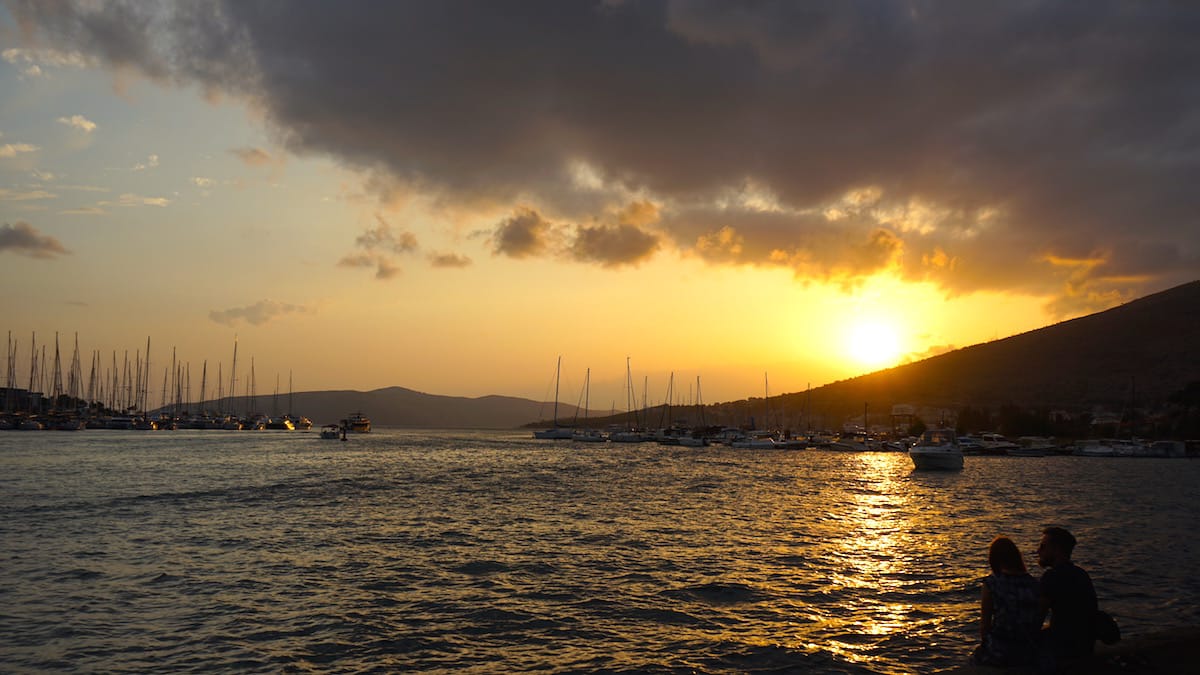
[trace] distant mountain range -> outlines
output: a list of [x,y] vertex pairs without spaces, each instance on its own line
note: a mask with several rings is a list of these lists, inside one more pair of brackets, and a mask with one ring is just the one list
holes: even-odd
[[[461,429],[465,428],[500,429],[516,428],[552,413],[553,403],[543,403],[521,398],[493,395],[474,398],[428,394],[396,386],[366,392],[354,391],[327,391],[294,393],[292,403],[294,413],[307,415],[317,424],[334,423],[352,413],[358,411],[369,417],[376,426],[419,428]],[[560,418],[571,419],[575,414],[576,407],[559,402]]]
[[[1011,337],[964,348],[920,361],[823,386],[809,391],[706,406],[706,418],[710,423],[743,424],[752,416],[787,416],[786,422],[802,415],[821,417],[826,427],[839,427],[841,418],[862,413],[865,405],[875,414],[902,403],[922,409],[957,409],[963,406],[1084,409],[1096,406],[1155,405],[1192,382],[1200,381],[1200,280],[1101,312]],[[366,392],[348,390],[294,393],[290,408],[320,424],[334,422],[357,410],[370,417],[377,426],[421,428],[516,428],[550,416],[552,404],[505,396],[470,398],[426,394],[397,386]],[[559,403],[559,420],[569,420],[577,414],[575,406]],[[656,422],[663,416],[657,408],[648,417]],[[608,421],[593,418],[595,426]]]

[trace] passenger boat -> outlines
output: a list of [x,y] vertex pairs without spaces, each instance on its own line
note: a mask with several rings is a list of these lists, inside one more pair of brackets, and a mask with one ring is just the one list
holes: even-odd
[[964,465],[963,452],[958,443],[954,430],[946,428],[928,429],[916,444],[908,451],[916,469],[929,470],[962,470]]
[[341,435],[341,426],[337,424],[327,424],[322,427],[320,433],[320,438],[327,440],[337,440]]
[[354,433],[367,433],[371,431],[371,420],[365,416],[360,412],[356,412],[344,421],[347,431]]

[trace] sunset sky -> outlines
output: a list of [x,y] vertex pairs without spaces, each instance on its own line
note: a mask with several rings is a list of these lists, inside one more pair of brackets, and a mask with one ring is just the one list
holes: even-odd
[[67,357],[76,333],[85,356],[135,353],[150,338],[154,390],[174,348],[180,361],[229,369],[236,335],[241,369],[253,355],[260,395],[293,373],[296,390],[406,388],[446,395],[552,397],[555,361],[563,356],[562,399],[575,402],[590,367],[592,408],[623,407],[627,356],[635,379],[660,401],[673,371],[680,401],[700,376],[707,403],[762,395],[764,372],[775,395],[1055,323],[1200,278],[1200,5],[1161,2],[538,2],[92,2],[0,0],[0,325],[18,341],[17,386],[27,385],[30,335],[51,346],[57,330]]

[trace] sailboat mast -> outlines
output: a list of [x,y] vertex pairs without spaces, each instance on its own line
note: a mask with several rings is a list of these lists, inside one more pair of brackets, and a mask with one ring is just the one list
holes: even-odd
[[148,401],[151,363],[150,354],[150,347],[151,345],[150,338],[148,335],[146,345],[145,360],[141,382],[141,404],[140,409],[144,414],[147,410],[149,404]]
[[237,352],[237,337],[235,334],[235,340],[231,370],[231,378],[229,390],[231,399],[228,406],[229,408],[228,412],[233,412],[233,400],[236,396]]
[[557,416],[559,392],[559,383],[561,371],[561,354],[558,358],[556,369],[556,382],[555,391],[554,414],[553,427],[558,428],[557,420]]
[[627,408],[627,423],[630,417],[633,417],[635,424],[630,427],[636,426],[636,414],[634,413],[636,404],[633,392],[633,386],[630,362],[630,357],[627,356],[627,375],[626,382],[627,398],[626,402]]
[[206,397],[207,379],[207,360],[205,359],[202,363],[202,372],[199,399],[198,413],[203,414]]
[[769,416],[769,394],[768,373],[764,370],[764,422],[768,431],[771,423]]
[[29,384],[28,391],[32,394],[35,390],[37,368],[36,331],[31,334],[31,349],[30,372]]

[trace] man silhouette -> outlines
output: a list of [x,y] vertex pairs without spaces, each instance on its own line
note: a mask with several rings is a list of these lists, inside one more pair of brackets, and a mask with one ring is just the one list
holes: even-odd
[[1056,661],[1075,659],[1093,654],[1095,637],[1094,624],[1097,607],[1097,599],[1092,582],[1086,571],[1072,563],[1071,556],[1077,540],[1070,532],[1060,527],[1046,527],[1038,549],[1038,564],[1046,569],[1040,581],[1040,610],[1043,617],[1049,612],[1049,626],[1044,632],[1045,646]]

